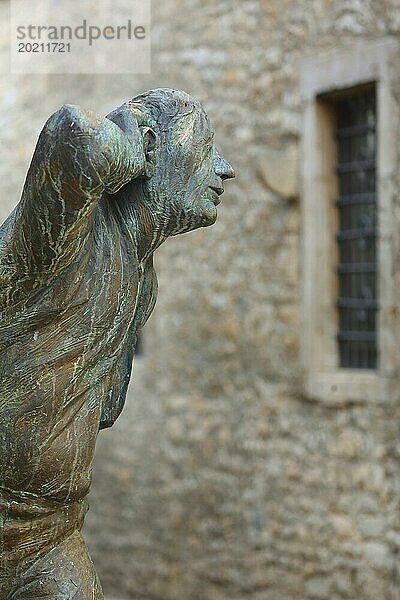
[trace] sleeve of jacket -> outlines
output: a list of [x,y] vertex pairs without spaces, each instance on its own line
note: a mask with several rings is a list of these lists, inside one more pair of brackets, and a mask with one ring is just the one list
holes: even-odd
[[67,266],[79,252],[91,231],[97,205],[104,191],[113,194],[128,182],[143,173],[145,161],[142,137],[138,127],[135,135],[127,135],[111,120],[71,105],[65,105],[50,117],[40,135],[29,169],[9,240],[14,263],[22,275],[26,274],[47,276],[58,272]]

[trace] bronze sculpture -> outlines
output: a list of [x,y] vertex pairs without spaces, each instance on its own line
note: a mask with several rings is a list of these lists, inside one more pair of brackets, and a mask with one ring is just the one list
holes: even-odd
[[129,380],[137,334],[148,318],[156,302],[157,282],[152,259],[153,252],[167,237],[213,224],[224,180],[235,176],[231,166],[216,151],[209,119],[198,101],[183,92],[160,88],[140,95],[104,117],[66,105],[49,118],[41,133],[29,169],[20,203],[0,229],[0,572],[0,599],[103,599],[101,587],[80,532],[86,511],[94,448],[98,430],[112,425],[122,410]]

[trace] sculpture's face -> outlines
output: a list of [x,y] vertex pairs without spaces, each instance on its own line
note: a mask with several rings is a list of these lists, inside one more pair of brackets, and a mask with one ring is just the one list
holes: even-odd
[[206,114],[199,105],[181,117],[174,126],[161,133],[161,137],[155,171],[149,183],[158,199],[158,206],[164,213],[167,218],[168,235],[175,235],[213,224],[217,217],[217,206],[220,202],[220,197],[224,190],[223,181],[235,176],[232,166],[218,153],[213,140],[213,132]]

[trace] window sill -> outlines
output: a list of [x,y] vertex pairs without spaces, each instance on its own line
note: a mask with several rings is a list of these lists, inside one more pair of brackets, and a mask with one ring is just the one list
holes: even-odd
[[338,369],[333,371],[327,371],[320,373],[310,374],[306,377],[305,384],[305,395],[310,399],[320,401],[333,406],[344,405],[352,403],[372,403],[376,404],[389,402],[393,398],[394,392],[395,378],[387,373],[380,371],[375,371],[371,372],[359,369],[350,370],[346,369]]

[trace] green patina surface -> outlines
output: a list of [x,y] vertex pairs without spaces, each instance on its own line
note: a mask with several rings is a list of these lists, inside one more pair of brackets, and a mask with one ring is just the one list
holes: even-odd
[[50,117],[41,133],[26,179],[21,201],[0,230],[0,515],[0,598],[19,600],[37,597],[68,598],[79,588],[74,598],[102,598],[101,587],[80,533],[86,511],[95,443],[99,429],[112,426],[122,410],[131,373],[137,334],[151,314],[157,297],[157,280],[153,265],[153,252],[170,236],[213,224],[224,180],[235,176],[231,167],[216,151],[210,122],[200,104],[183,92],[165,89],[149,91],[118,108],[105,118],[67,104]]

